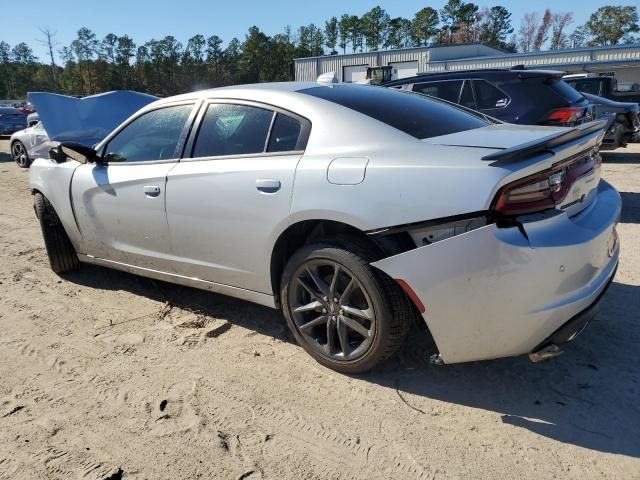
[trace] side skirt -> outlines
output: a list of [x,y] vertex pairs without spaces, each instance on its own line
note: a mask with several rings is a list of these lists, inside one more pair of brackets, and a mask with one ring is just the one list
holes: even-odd
[[274,296],[262,293],[231,286],[208,281],[196,278],[184,276],[136,266],[83,254],[78,254],[78,258],[82,262],[119,270],[141,276],[209,291],[236,298],[248,301],[272,308],[277,308],[275,302]]

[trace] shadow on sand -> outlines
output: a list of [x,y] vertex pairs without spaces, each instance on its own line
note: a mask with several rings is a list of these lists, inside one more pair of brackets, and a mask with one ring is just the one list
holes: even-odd
[[631,152],[627,150],[623,149],[619,149],[616,151],[607,151],[601,152],[602,157],[604,163],[619,164],[640,164],[640,153]]

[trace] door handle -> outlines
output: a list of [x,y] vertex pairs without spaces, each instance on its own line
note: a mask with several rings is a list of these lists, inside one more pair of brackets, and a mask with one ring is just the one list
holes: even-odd
[[144,194],[148,197],[157,197],[160,193],[160,187],[156,185],[149,185],[143,187]]
[[256,182],[256,187],[260,192],[267,193],[276,193],[281,187],[281,182],[276,179],[257,179]]

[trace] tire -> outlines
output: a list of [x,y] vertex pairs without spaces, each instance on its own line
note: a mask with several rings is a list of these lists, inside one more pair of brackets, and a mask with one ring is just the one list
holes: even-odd
[[34,194],[34,208],[41,227],[45,245],[51,268],[54,272],[59,274],[76,270],[79,266],[79,261],[75,250],[69,239],[59,218],[49,201],[40,193]]
[[11,148],[11,154],[12,158],[20,168],[27,168],[31,165],[31,160],[28,155],[26,148],[21,141],[16,140],[12,143]]
[[[413,311],[406,295],[398,285],[384,273],[371,266],[370,262],[377,258],[355,240],[341,239],[337,241],[310,244],[293,253],[284,270],[281,283],[281,298],[283,311],[288,324],[297,341],[313,358],[326,367],[342,373],[357,374],[370,370],[396,353],[403,343],[413,317]],[[352,279],[357,286],[347,287]],[[328,295],[322,296],[320,285]],[[367,320],[361,313],[372,317]]]

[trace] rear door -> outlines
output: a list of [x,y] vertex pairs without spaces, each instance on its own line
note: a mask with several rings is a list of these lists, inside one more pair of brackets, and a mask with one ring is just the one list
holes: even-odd
[[193,102],[186,102],[162,107],[145,113],[135,118],[110,138],[101,150],[103,162],[84,164],[77,168],[73,176],[71,193],[75,215],[82,235],[84,253],[105,259],[152,269],[167,271],[171,270],[169,234],[165,210],[165,187],[167,174],[178,162],[190,123],[195,115]]
[[270,263],[272,248],[277,236],[286,226],[289,213],[295,170],[306,144],[310,128],[310,122],[289,112],[277,111],[271,107],[249,102],[217,100],[208,104],[201,112],[198,129],[187,147],[191,158],[185,158],[169,173],[167,183],[167,218],[169,224],[172,250],[176,257],[176,268],[180,274],[235,287],[271,294]]

